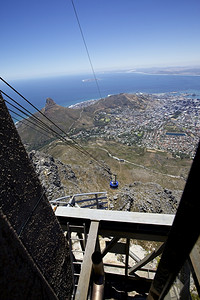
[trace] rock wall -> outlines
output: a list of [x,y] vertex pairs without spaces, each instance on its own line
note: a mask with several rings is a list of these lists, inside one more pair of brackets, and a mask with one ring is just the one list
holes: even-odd
[[[158,213],[175,214],[182,194],[182,190],[171,190],[163,187],[157,183],[151,182],[143,183],[139,181],[136,181],[131,184],[123,187],[115,191],[117,192],[109,197],[110,203],[110,208],[117,210],[145,212],[150,213]],[[76,167],[64,163],[48,154],[33,150],[29,154],[30,159],[36,172],[38,175],[49,201],[50,200],[67,195],[71,195],[75,193],[81,193],[81,187],[83,186],[83,182],[75,175],[80,173],[74,168]],[[104,174],[101,173],[101,169],[97,166],[97,178],[101,176],[104,177]],[[85,172],[89,173],[91,172],[85,168]],[[73,185],[71,188],[70,185],[73,181]],[[95,172],[92,173],[95,177]]]
[[114,209],[126,211],[134,211],[152,213],[175,214],[182,194],[182,190],[170,190],[162,187],[158,184],[152,182],[144,183],[137,181],[132,184],[124,187],[110,200],[113,205]]
[[[70,262],[69,251],[67,243],[60,226],[47,199],[43,189],[30,161],[14,125],[4,102],[0,94],[0,207],[4,215],[5,215],[21,241],[26,250],[32,258],[41,272],[55,292],[59,299],[63,299],[70,298],[72,283]],[[21,268],[25,268],[22,262]]]
[[32,259],[29,255],[15,232],[4,215],[0,212],[0,267],[1,273],[0,282],[1,300],[16,299],[33,299],[50,300],[57,299],[55,294],[46,281],[38,269],[36,265]]
[[52,158],[54,157],[38,151],[32,150],[29,154],[30,160],[36,172],[45,191],[47,197],[49,201],[55,199],[59,197],[65,196],[66,190],[69,194],[70,190],[69,185],[64,184],[64,182],[69,182],[69,181],[73,183],[73,188],[74,188],[71,192],[73,195],[74,191],[79,191],[78,187],[79,183],[77,178],[75,174],[70,165],[63,164],[60,160]]

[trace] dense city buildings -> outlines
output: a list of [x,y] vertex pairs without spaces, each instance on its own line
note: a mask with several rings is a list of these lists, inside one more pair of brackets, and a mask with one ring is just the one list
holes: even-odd
[[147,104],[142,108],[133,108],[127,107],[111,108],[104,111],[102,110],[96,113],[94,123],[96,126],[91,129],[82,130],[75,134],[77,138],[95,138],[99,137],[109,140],[114,140],[130,146],[135,145],[145,148],[148,151],[153,151],[155,150],[171,152],[175,157],[193,157],[200,137],[200,101],[195,94],[175,93],[151,94],[144,94],[140,93],[136,95]]

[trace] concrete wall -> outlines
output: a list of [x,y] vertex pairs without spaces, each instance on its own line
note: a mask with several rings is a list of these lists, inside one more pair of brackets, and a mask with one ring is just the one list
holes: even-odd
[[3,213],[7,218],[13,228],[20,239],[23,245],[55,292],[59,299],[65,299],[69,297],[71,292],[72,284],[70,260],[68,247],[60,226],[43,191],[37,176],[34,171],[32,166],[29,161],[27,154],[13,123],[2,97],[0,95],[0,207]]

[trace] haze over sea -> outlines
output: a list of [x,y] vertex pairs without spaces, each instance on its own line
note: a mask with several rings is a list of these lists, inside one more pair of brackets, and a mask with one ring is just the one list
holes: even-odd
[[[92,75],[84,74],[80,75],[70,75],[66,76],[32,79],[10,81],[9,83],[25,97],[40,109],[45,106],[46,98],[50,97],[58,104],[64,106],[69,106],[83,101],[100,98],[97,87]],[[136,93],[140,92],[145,93],[159,93],[176,92],[195,93],[197,98],[200,98],[200,76],[167,75],[153,75],[137,73],[100,73],[96,74],[102,98],[111,94],[128,93]],[[1,83],[1,89],[12,97],[16,98],[16,95],[11,90],[7,88],[5,84]]]

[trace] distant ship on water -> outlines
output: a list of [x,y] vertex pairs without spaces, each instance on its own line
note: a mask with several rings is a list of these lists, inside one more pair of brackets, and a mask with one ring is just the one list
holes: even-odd
[[87,79],[82,79],[82,82],[92,82],[97,80],[101,80],[97,78],[96,79],[94,78],[89,78]]

